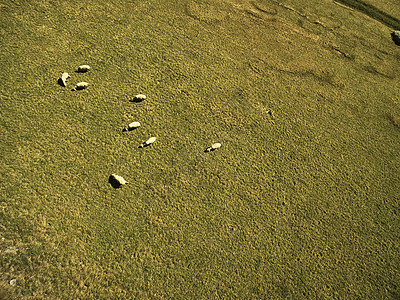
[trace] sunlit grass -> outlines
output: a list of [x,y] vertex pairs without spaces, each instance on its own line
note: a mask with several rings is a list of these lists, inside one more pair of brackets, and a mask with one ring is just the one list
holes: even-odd
[[[390,29],[356,11],[351,11],[329,1],[219,1],[193,2],[93,1],[70,1],[57,2],[37,1],[26,2],[5,1],[1,6],[1,121],[1,251],[2,286],[10,297],[91,298],[289,298],[398,297],[399,235],[399,112],[398,47],[390,40]],[[123,176],[130,184],[114,190],[107,181],[112,172]],[[64,71],[72,74],[66,89],[56,82]],[[88,89],[76,92],[69,91],[79,81],[89,81]],[[82,75],[74,72],[80,64],[89,64],[93,70]],[[134,131],[121,132],[132,121],[139,121],[142,126]],[[151,136],[158,137],[152,146],[141,149],[137,147]],[[223,143],[221,148],[209,153],[203,151],[214,142]],[[131,102],[132,96],[144,93],[148,99],[139,103]],[[3,252],[11,244],[19,250],[14,256]],[[8,282],[15,277],[18,283],[12,288]]]

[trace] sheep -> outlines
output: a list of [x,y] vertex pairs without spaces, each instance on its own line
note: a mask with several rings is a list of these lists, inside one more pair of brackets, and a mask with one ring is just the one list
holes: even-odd
[[221,143],[215,143],[213,144],[204,151],[207,152],[213,151],[221,147],[222,146]]
[[75,87],[71,90],[74,91],[86,89],[89,85],[87,82],[80,82],[78,83],[77,83]]
[[66,87],[67,83],[67,79],[71,77],[70,76],[68,73],[64,72],[59,80],[59,84],[65,87]]
[[121,176],[114,174],[113,174],[109,176],[109,182],[114,188],[118,188],[124,185],[128,184],[128,182]]
[[152,137],[150,138],[145,142],[140,145],[139,148],[143,148],[146,147],[155,142],[156,138],[157,137]]
[[123,129],[123,132],[128,131],[134,130],[135,129],[141,126],[142,125],[138,122],[133,122],[129,124],[128,127],[127,127]]
[[88,65],[80,65],[78,68],[77,72],[80,73],[84,73],[90,71],[91,67]]
[[142,94],[139,94],[135,96],[131,101],[134,102],[141,102],[147,98],[146,95]]

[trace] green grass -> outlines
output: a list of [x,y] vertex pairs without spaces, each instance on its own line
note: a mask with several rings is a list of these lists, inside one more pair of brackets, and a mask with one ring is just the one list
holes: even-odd
[[[396,298],[400,297],[399,258],[400,237],[399,180],[399,49],[390,38],[391,29],[359,12],[346,9],[329,1],[174,1],[58,1],[3,1],[0,7],[1,23],[0,76],[1,183],[0,238],[0,298],[66,299],[183,298],[205,299],[222,298]],[[107,182],[111,172],[123,176],[131,184],[114,190]],[[71,74],[68,88],[59,87],[57,80],[63,71]],[[78,81],[89,81],[89,89],[72,93],[70,89]],[[123,133],[122,129],[132,121],[142,122],[138,130]],[[79,64],[89,64],[93,70],[84,74],[73,73]],[[158,140],[148,148],[138,149],[139,144],[151,136]],[[128,101],[139,92],[149,97],[142,104]],[[222,148],[210,153],[202,152],[214,142],[222,142]],[[17,254],[3,253],[10,246],[16,246]],[[14,288],[7,283],[14,277],[18,281]]]
[[363,13],[387,26],[396,30],[400,30],[400,20],[370,4],[366,2],[354,0],[335,0],[338,2],[345,5],[358,10]]

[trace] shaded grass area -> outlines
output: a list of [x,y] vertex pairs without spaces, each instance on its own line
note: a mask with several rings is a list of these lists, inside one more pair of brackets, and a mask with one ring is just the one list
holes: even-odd
[[387,26],[396,30],[400,30],[400,20],[385,12],[370,4],[363,1],[353,0],[334,0],[337,2],[345,5],[355,9],[363,13]]
[[[398,54],[383,26],[372,29],[362,19],[355,27],[347,11],[324,3],[314,6],[318,15],[312,15],[306,6],[311,4],[297,1],[291,10],[272,1],[190,2],[91,1],[84,3],[74,0],[57,2],[4,2],[1,7],[3,16],[1,60],[1,222],[1,255],[2,283],[10,297],[111,298],[240,298],[397,297],[399,293],[399,151]],[[89,89],[74,93],[57,85],[61,72],[70,72],[69,87],[80,81],[90,82]],[[111,173],[122,175],[131,184],[115,190],[107,182]],[[80,75],[73,72],[78,65],[87,63],[93,68],[90,72]],[[121,132],[132,121],[140,121],[143,126],[132,132]],[[136,148],[151,135],[158,140],[145,150]],[[214,142],[222,142],[222,148],[208,154],[202,151]],[[139,92],[149,97],[139,104],[128,101]],[[5,254],[3,250],[12,245],[18,249],[17,254]],[[12,288],[8,282],[15,277],[17,284]]]

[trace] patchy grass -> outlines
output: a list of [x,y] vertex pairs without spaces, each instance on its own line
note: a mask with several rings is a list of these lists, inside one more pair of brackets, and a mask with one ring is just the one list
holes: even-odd
[[[22,298],[244,298],[358,298],[399,298],[399,188],[399,49],[390,39],[390,29],[358,12],[346,9],[329,1],[176,1],[172,4],[165,1],[38,1],[3,1],[0,7],[2,17],[0,58],[1,101],[1,241],[1,297]],[[130,184],[114,190],[107,182],[111,173],[122,175]],[[61,87],[57,82],[63,71],[71,73],[68,88]],[[80,80],[91,84],[86,90],[75,92],[69,90]],[[121,132],[131,121],[139,121],[143,126],[131,132]],[[84,75],[73,72],[80,64],[89,64],[93,69]],[[216,141],[222,143],[222,148],[207,154],[202,151]],[[150,136],[158,137],[154,144],[143,149],[137,147]],[[147,94],[147,100],[133,104],[130,99],[139,93]],[[11,245],[19,250],[14,254],[3,252]],[[9,286],[10,279],[16,279],[16,286]]]
[[360,11],[361,12],[389,27],[399,31],[400,28],[400,20],[387,13],[383,11],[382,11],[375,6],[363,1],[347,0],[336,0],[336,2],[340,3]]

